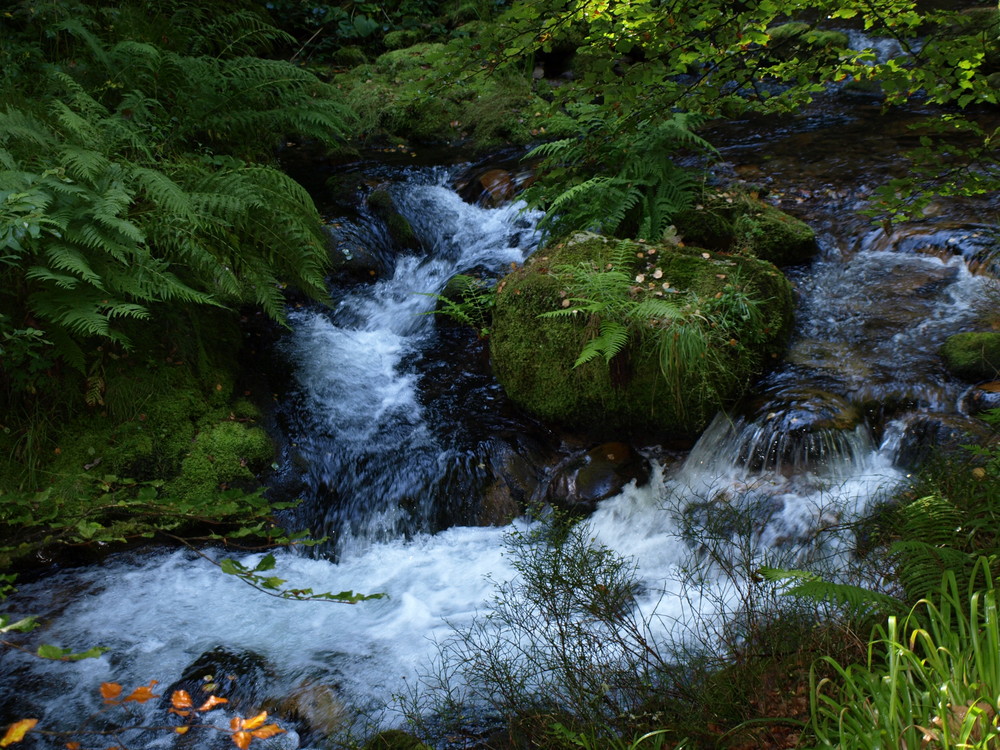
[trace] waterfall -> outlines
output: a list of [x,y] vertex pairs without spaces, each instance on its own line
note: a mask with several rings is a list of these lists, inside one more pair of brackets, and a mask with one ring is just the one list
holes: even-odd
[[[0,655],[0,723],[29,714],[51,727],[74,727],[103,706],[97,687],[104,680],[135,686],[157,680],[161,693],[183,683],[192,664],[234,661],[252,665],[252,684],[218,712],[220,722],[270,706],[280,722],[284,697],[320,690],[351,713],[386,727],[401,721],[392,696],[407,692],[436,656],[436,644],[486,612],[494,585],[516,575],[501,543],[509,529],[442,523],[440,505],[460,505],[482,483],[498,418],[496,385],[484,374],[467,383],[456,369],[436,375],[431,362],[443,336],[432,315],[434,297],[454,274],[472,270],[494,279],[535,249],[537,216],[517,204],[493,209],[467,205],[448,185],[447,172],[414,173],[390,187],[395,205],[415,230],[421,248],[389,258],[380,280],[336,291],[331,308],[294,310],[282,354],[293,366],[294,385],[283,410],[288,442],[282,471],[305,489],[305,502],[295,519],[332,538],[334,545],[317,557],[278,552],[275,574],[301,588],[387,594],[387,598],[351,606],[267,598],[187,550],[136,550],[111,556],[101,564],[60,571],[23,586],[4,608],[13,617],[36,613],[44,623],[37,640],[75,649],[106,646],[105,656],[74,663],[45,662],[11,649]],[[956,258],[917,254],[892,246],[861,248],[852,256],[833,238],[825,238],[821,258],[794,278],[802,298],[798,328],[787,362],[763,381],[759,398],[714,421],[679,469],[655,463],[652,481],[602,502],[589,521],[596,540],[635,560],[643,586],[636,603],[663,636],[729,612],[736,594],[712,558],[729,537],[758,564],[800,565],[844,554],[851,539],[833,532],[906,479],[896,462],[905,420],[916,414],[955,409],[961,387],[945,378],[932,360],[934,346],[969,320],[985,284]],[[290,719],[275,747],[311,747],[316,738]],[[725,526],[728,510],[747,511],[753,524],[745,530]],[[702,580],[694,589],[684,579],[693,561],[701,560]],[[239,558],[252,567],[260,554]]]

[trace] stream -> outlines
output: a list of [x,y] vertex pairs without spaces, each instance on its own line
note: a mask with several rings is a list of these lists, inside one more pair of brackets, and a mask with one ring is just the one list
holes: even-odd
[[[105,680],[136,687],[157,679],[159,692],[193,686],[208,673],[231,703],[205,716],[220,726],[266,708],[287,732],[258,747],[319,747],[323,733],[338,727],[397,726],[403,720],[394,696],[407,693],[434,662],[437,644],[484,613],[496,584],[515,574],[502,544],[510,528],[525,529],[525,518],[506,526],[479,525],[487,513],[480,499],[512,465],[538,465],[538,456],[587,448],[516,413],[490,375],[481,341],[429,313],[451,276],[472,271],[496,279],[535,250],[537,215],[514,203],[493,207],[465,202],[454,187],[469,165],[395,168],[381,165],[376,178],[414,228],[419,248],[398,251],[381,219],[360,201],[351,216],[331,216],[341,243],[377,249],[383,268],[374,281],[355,280],[332,288],[329,308],[303,306],[291,313],[291,331],[278,342],[273,360],[290,368],[277,415],[282,451],[274,485],[305,500],[287,523],[330,538],[324,546],[300,553],[278,552],[276,574],[305,589],[388,594],[386,598],[352,606],[279,600],[262,595],[185,549],[139,549],[110,556],[100,564],[59,571],[23,586],[4,606],[13,616],[37,614],[45,625],[34,640],[83,650],[99,643],[110,650],[101,657],[73,663],[44,662],[10,649],[0,654],[0,724],[30,715],[50,727],[74,727],[102,707],[98,686]],[[930,447],[975,424],[965,406],[969,386],[946,374],[935,352],[948,335],[967,329],[990,302],[990,278],[972,271],[997,262],[996,205],[988,199],[936,205],[927,220],[897,227],[889,234],[856,214],[874,187],[897,169],[895,155],[908,143],[904,120],[873,121],[863,103],[844,113],[807,116],[779,125],[769,122],[731,124],[718,133],[725,177],[763,184],[771,201],[816,227],[820,248],[812,264],[788,270],[799,297],[796,331],[784,362],[761,380],[751,400],[716,420],[689,452],[643,446],[653,468],[651,481],[603,501],[589,519],[596,540],[636,560],[643,587],[636,604],[658,636],[669,638],[673,627],[710,633],[735,605],[734,581],[711,567],[696,587],[682,574],[698,551],[698,529],[724,505],[746,503],[757,521],[740,548],[755,565],[834,564],[849,552],[851,539],[836,531],[906,482],[908,465]],[[131,746],[214,746],[159,732]]]

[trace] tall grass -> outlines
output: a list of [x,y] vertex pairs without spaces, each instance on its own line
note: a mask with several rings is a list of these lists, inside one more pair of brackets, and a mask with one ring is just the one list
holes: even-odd
[[[986,558],[981,558],[968,589],[960,585],[954,571],[945,572],[937,595],[918,602],[903,619],[892,616],[876,630],[869,644],[867,665],[841,666],[834,658],[823,658],[813,670],[811,708],[818,746],[865,749],[946,750],[953,748],[996,748],[1000,742],[997,711],[1000,698],[1000,620],[997,609],[997,594]],[[833,677],[816,678],[823,666],[833,669]]]

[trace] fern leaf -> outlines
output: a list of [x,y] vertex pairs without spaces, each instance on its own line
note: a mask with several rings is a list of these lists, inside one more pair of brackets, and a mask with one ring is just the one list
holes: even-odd
[[759,572],[764,578],[778,582],[784,582],[788,584],[783,592],[784,595],[804,598],[816,602],[821,602],[845,609],[855,615],[867,614],[875,611],[892,612],[902,609],[902,602],[894,597],[859,586],[828,581],[814,573],[806,571],[770,568],[764,567]]
[[62,145],[57,152],[59,160],[67,167],[68,174],[76,179],[91,180],[108,168],[110,163],[104,155],[97,151],[67,143]]
[[25,273],[26,279],[50,282],[60,288],[66,290],[73,290],[81,283],[78,277],[65,274],[59,274],[54,272],[47,268],[40,266],[31,266]]

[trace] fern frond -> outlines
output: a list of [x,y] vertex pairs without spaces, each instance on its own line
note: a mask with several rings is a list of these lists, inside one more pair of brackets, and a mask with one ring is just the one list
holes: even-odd
[[859,586],[828,581],[816,574],[808,571],[771,568],[765,567],[758,572],[768,580],[787,583],[783,595],[800,597],[816,602],[826,603],[845,610],[855,616],[860,616],[878,612],[890,613],[900,611],[903,607],[903,603],[894,597]]
[[72,290],[77,288],[81,281],[78,277],[65,274],[56,273],[42,266],[32,266],[25,271],[25,279],[49,282],[64,290]]
[[599,335],[587,342],[573,366],[575,368],[599,356],[608,362],[624,350],[628,343],[630,338],[627,327],[615,321],[607,320],[601,322]]
[[103,154],[90,148],[86,148],[67,143],[62,145],[56,152],[61,163],[65,165],[70,176],[77,179],[91,180],[107,169],[110,163]]
[[[61,243],[51,243],[47,249],[45,255],[50,267],[62,271],[69,271],[73,273],[83,281],[101,289],[101,276],[92,270],[88,261],[77,248]],[[39,278],[36,274],[29,278]]]

